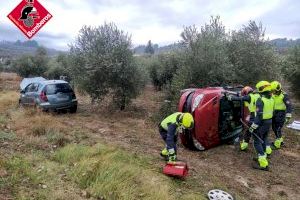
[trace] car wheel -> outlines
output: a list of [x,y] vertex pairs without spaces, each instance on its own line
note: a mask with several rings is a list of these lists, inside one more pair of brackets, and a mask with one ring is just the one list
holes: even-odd
[[181,134],[181,140],[183,145],[191,150],[202,151],[206,150],[205,149],[201,144],[201,143],[197,141],[197,140],[189,130],[185,130],[183,134]]
[[76,113],[77,111],[77,105],[74,106],[70,108],[70,113]]

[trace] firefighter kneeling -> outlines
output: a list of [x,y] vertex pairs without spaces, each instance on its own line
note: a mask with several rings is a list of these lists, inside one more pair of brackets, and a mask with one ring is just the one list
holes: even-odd
[[185,113],[177,112],[170,115],[163,120],[159,125],[159,131],[162,138],[165,142],[166,144],[166,148],[162,149],[161,156],[165,157],[168,161],[169,162],[175,162],[176,160],[176,153],[177,151],[176,146],[178,135],[177,133],[180,132],[180,129],[192,129],[194,125],[194,121],[193,116],[189,113]]
[[261,97],[258,98],[256,102],[256,115],[252,124],[249,130],[253,135],[254,142],[254,146],[258,154],[258,160],[257,158],[258,163],[255,163],[254,168],[264,170],[268,170],[268,166],[269,164],[266,156],[272,154],[272,150],[269,144],[268,137],[269,131],[272,124],[272,120],[274,108],[274,100],[271,95],[271,86],[269,82],[265,81],[260,81],[256,86],[258,92],[260,93]]

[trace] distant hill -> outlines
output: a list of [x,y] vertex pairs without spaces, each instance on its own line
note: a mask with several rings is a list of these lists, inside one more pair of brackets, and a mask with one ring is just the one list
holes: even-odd
[[[7,41],[0,41],[0,58],[14,58],[24,54],[34,54],[37,48],[41,46],[35,40],[27,41],[22,42],[22,41],[19,40],[15,42]],[[61,52],[54,49],[48,48],[46,48],[47,52],[49,56],[54,56],[59,54]]]
[[[271,40],[270,39],[269,43],[275,46],[275,47],[279,53],[285,53],[288,49],[288,48],[292,47],[296,45],[300,45],[300,39],[295,39],[295,40],[284,38],[279,38]],[[155,49],[155,54],[163,53],[172,51],[177,49],[183,48],[183,46],[179,43],[176,43],[165,46],[159,47],[159,45],[157,44],[153,45],[154,51]],[[139,55],[140,55],[144,54],[146,46],[147,45],[139,45],[133,49],[134,54]]]
[[289,40],[286,38],[276,38],[278,39],[269,40],[270,44],[274,45],[278,51],[278,52],[283,53],[287,51],[288,49],[288,48],[292,47],[296,45],[300,45],[300,39],[294,39],[296,40],[289,39]]
[[[157,54],[169,52],[180,49],[181,47],[182,49],[182,45],[179,43],[176,43],[172,44],[160,47],[159,46],[158,44],[154,44],[153,47],[156,55]],[[139,55],[140,55],[144,54],[146,46],[147,45],[140,45],[136,47],[133,50],[134,54]]]

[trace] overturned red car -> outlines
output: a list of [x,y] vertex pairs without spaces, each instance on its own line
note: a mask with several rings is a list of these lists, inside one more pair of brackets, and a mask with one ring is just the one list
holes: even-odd
[[232,88],[214,87],[207,87],[209,88],[197,89],[188,89],[184,90],[183,89],[178,108],[179,112],[190,112],[194,116],[195,124],[194,128],[191,130],[186,130],[180,136],[181,141],[184,146],[191,149],[201,150],[205,150],[233,140],[238,137],[243,130],[243,125],[241,120],[245,114],[244,103],[240,101],[228,101],[225,95],[239,95],[241,87]]

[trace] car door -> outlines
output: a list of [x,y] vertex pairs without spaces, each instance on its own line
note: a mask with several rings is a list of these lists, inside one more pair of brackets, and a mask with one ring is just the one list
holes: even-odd
[[31,105],[35,105],[35,98],[37,94],[39,85],[38,83],[32,83],[30,88],[27,94],[26,95],[26,96],[28,100],[28,104]]
[[29,103],[28,94],[30,90],[30,89],[32,86],[32,84],[30,84],[23,90],[25,91],[21,93],[21,95],[20,99],[22,104],[27,105]]

